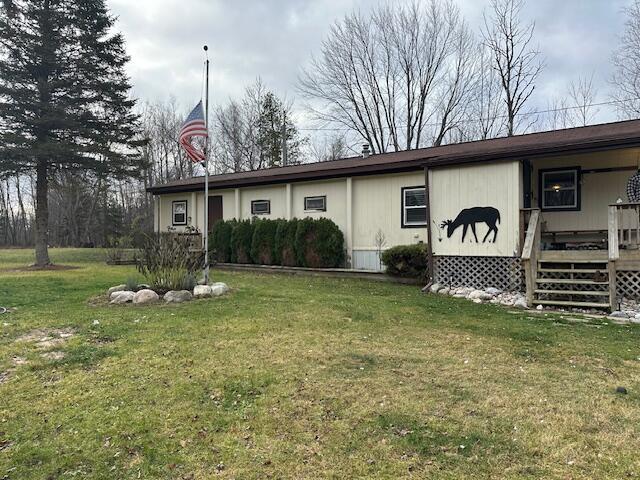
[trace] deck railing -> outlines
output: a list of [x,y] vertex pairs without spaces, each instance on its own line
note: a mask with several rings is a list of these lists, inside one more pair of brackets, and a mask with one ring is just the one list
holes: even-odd
[[538,262],[540,247],[541,230],[540,209],[531,209],[529,212],[529,219],[523,245],[521,258],[525,275],[526,291],[526,300],[528,306],[532,306],[533,302],[536,285]]
[[640,203],[617,203],[609,206],[608,227],[609,255],[610,259],[617,259],[619,255],[619,248],[628,249],[638,249],[640,245]]

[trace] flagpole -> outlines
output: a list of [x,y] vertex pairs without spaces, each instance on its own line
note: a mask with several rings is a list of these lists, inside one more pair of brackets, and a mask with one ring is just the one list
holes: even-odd
[[[209,250],[208,239],[209,227],[208,223],[209,219],[209,204],[208,200],[209,194],[208,166],[209,150],[209,137],[207,136],[205,144],[205,158],[204,162],[205,176],[204,201],[204,243],[205,255],[204,259],[205,263],[204,272],[205,285],[209,285]],[[205,44],[204,49],[206,57],[206,70],[205,93],[205,127],[208,134],[209,106],[209,69],[208,46]]]

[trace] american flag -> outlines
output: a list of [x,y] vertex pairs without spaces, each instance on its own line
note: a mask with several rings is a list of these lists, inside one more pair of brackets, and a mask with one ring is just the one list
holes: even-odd
[[202,102],[201,100],[188,116],[181,129],[179,136],[179,143],[184,149],[188,157],[193,161],[197,163],[205,160],[205,154],[204,149],[200,149],[196,146],[193,145],[192,140],[195,137],[201,137],[205,139],[208,137],[208,132],[206,127]]

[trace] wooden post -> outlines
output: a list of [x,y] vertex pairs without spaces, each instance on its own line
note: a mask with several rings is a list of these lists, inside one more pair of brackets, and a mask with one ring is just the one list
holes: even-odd
[[619,256],[619,237],[618,214],[618,208],[614,205],[610,205],[608,212],[608,257],[610,261],[613,260],[613,261],[618,260]]
[[425,179],[425,197],[426,215],[427,237],[428,272],[428,280],[427,285],[428,285],[434,282],[434,266],[433,249],[431,223],[432,223],[431,215],[430,200],[430,187],[429,183],[430,177],[430,171],[429,167],[424,167]]
[[619,240],[618,207],[615,205],[610,205],[608,211],[608,266],[609,288],[609,299],[611,312],[617,308],[617,300],[616,296],[617,286],[617,275],[616,262],[619,258]]
[[613,313],[617,308],[617,275],[616,262],[611,259],[608,263],[609,290],[610,309]]
[[521,256],[525,275],[526,289],[526,300],[529,307],[533,306],[534,294],[536,288],[537,270],[538,253],[540,242],[540,211],[537,209],[533,209],[530,216]]

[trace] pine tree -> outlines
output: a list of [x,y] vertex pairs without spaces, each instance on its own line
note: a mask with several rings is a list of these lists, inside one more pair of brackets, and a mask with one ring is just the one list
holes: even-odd
[[120,177],[139,176],[143,165],[138,152],[139,142],[135,141],[138,118],[133,112],[135,101],[129,98],[130,85],[124,67],[128,60],[121,35],[112,33],[115,19],[109,13],[103,0],[4,0],[0,15],[0,175],[8,173],[36,175],[36,222],[35,235],[36,265],[45,266],[50,263],[48,253],[48,182],[56,172],[64,170],[93,172],[97,175]]
[[298,131],[296,127],[289,117],[285,117],[285,104],[273,93],[268,91],[262,99],[260,107],[260,115],[258,119],[257,138],[258,147],[264,160],[261,165],[270,168],[276,166],[282,166],[282,158],[283,136],[287,145],[288,157],[291,163],[295,163],[299,155],[302,140],[299,139]]

